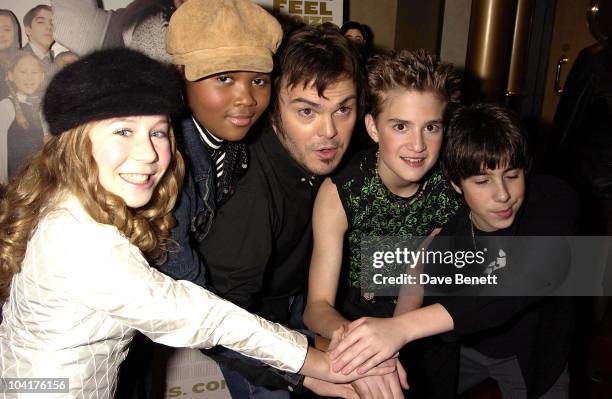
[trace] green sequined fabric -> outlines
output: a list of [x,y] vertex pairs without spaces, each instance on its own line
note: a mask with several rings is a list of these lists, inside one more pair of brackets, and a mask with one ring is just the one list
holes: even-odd
[[409,198],[402,198],[390,192],[375,173],[376,163],[376,153],[369,150],[354,160],[358,167],[349,165],[347,172],[338,175],[334,179],[349,222],[349,228],[347,233],[349,277],[351,287],[361,287],[361,245],[363,237],[382,237],[391,236],[408,238],[429,235],[435,228],[443,226],[462,204],[461,199],[450,186],[438,168],[430,172],[415,194]]

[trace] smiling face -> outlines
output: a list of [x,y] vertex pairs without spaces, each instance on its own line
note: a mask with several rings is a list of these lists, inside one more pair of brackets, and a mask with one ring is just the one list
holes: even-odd
[[390,191],[400,196],[407,197],[415,193],[423,177],[435,164],[438,159],[443,138],[443,127],[442,120],[445,103],[432,92],[421,92],[401,89],[387,94],[381,110],[376,119],[370,114],[366,115],[366,127],[373,140],[378,143],[379,149],[378,173],[384,183]]
[[15,42],[15,37],[16,33],[15,31],[15,27],[12,20],[9,16],[5,15],[0,15],[0,51],[6,50],[12,47]]
[[186,80],[187,102],[196,119],[218,138],[233,141],[238,141],[244,138],[249,130],[269,105],[271,91],[269,74],[254,72],[230,72],[215,75],[192,82]]
[[343,78],[328,86],[320,97],[316,88],[311,85],[304,86],[302,81],[291,87],[282,86],[279,95],[279,106],[280,126],[273,127],[279,139],[295,161],[307,171],[315,175],[326,175],[332,172],[338,165],[348,146],[357,115],[357,97],[355,84],[352,79]]
[[53,36],[53,31],[52,12],[42,8],[33,18],[31,26],[26,26],[25,31],[30,41],[36,45],[45,52],[49,50],[54,41]]
[[472,222],[480,231],[491,232],[506,228],[511,226],[523,202],[525,193],[525,176],[523,168],[513,169],[505,167],[499,167],[495,169],[485,169],[481,174],[469,177],[461,181],[460,186],[453,184],[454,189],[463,195],[465,201],[470,208]]
[[44,72],[40,61],[33,55],[29,53],[25,53],[24,56],[19,59],[12,69],[9,70],[7,76],[9,81],[13,83],[18,93],[21,93],[27,95],[34,95],[39,89],[44,79]]
[[97,123],[90,129],[89,136],[91,141],[93,157],[97,164],[100,183],[104,189],[122,198],[128,207],[137,208],[144,206],[150,201],[156,187],[162,178],[171,160],[170,128],[167,117],[163,114],[154,116],[136,116],[107,119]]

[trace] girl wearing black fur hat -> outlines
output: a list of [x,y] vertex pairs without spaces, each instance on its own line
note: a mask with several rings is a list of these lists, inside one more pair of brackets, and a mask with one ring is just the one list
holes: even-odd
[[[115,389],[118,368],[136,331],[140,331],[156,342],[172,346],[207,347],[220,344],[266,362],[274,367],[332,381],[345,381],[357,377],[330,373],[328,356],[309,347],[303,335],[257,317],[189,282],[173,280],[149,266],[147,262],[162,258],[168,249],[169,230],[175,222],[171,214],[183,175],[183,160],[177,151],[169,117],[180,111],[179,84],[164,66],[132,50],[118,49],[94,53],[59,71],[49,86],[42,105],[52,137],[11,183],[0,203],[0,287],[4,292],[4,319],[0,327],[0,375],[4,378],[54,378],[38,388],[61,397],[85,397],[112,398]],[[8,385],[10,392],[24,392],[30,387]],[[378,374],[392,371],[392,367],[377,369]]]

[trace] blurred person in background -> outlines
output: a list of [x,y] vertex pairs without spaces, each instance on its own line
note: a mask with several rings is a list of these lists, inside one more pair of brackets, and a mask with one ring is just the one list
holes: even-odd
[[21,49],[33,54],[40,60],[43,65],[46,78],[50,79],[54,72],[54,54],[51,48],[54,42],[53,33],[53,14],[51,6],[39,4],[31,9],[24,15],[23,22],[25,32],[28,38],[28,43]]
[[21,47],[21,38],[18,21],[15,15],[10,10],[0,9],[0,99],[7,97],[9,93],[6,80],[6,73],[9,63],[15,54]]
[[16,174],[30,156],[43,146],[44,133],[40,110],[41,95],[45,76],[43,63],[35,56],[29,52],[22,51],[17,53],[12,59],[7,72],[7,80],[9,88],[9,95],[0,102],[0,160],[0,182],[5,183]]

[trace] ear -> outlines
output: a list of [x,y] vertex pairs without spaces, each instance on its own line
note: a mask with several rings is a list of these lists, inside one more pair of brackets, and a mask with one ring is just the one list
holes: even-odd
[[450,183],[452,187],[458,194],[463,195],[463,192],[461,188],[453,182],[451,181]]
[[374,142],[378,143],[379,141],[379,136],[375,122],[374,117],[370,114],[366,114],[364,122],[365,122],[366,129],[369,135],[372,139]]
[[6,80],[7,78],[7,80],[12,82],[14,81],[13,78],[13,72],[9,69],[7,72]]
[[29,39],[30,38],[32,30],[31,31],[31,27],[25,26],[24,30]]

